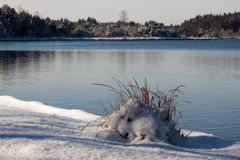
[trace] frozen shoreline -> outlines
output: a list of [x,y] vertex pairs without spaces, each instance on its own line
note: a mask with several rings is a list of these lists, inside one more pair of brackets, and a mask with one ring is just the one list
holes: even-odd
[[88,122],[87,121],[99,118],[98,116],[78,110],[68,110],[49,106],[39,102],[28,102],[16,99],[9,96],[0,96],[0,145],[0,159],[134,159],[203,159],[240,159],[240,144],[237,142],[230,142],[206,133],[198,132],[193,132],[189,138],[189,144],[185,147],[174,146],[163,143],[150,143],[128,144],[106,141],[100,141],[93,138],[92,134],[96,131],[96,127],[89,127],[84,133],[80,133],[80,127]]
[[236,40],[240,39],[240,37],[236,38],[229,38],[207,37],[186,37],[180,38],[176,37],[112,37],[108,38],[102,37],[82,38],[75,38],[65,37],[61,38],[57,37],[43,38],[37,38],[32,37],[28,38],[0,38],[0,42],[11,41],[134,41],[159,40],[213,40],[230,39],[236,39]]

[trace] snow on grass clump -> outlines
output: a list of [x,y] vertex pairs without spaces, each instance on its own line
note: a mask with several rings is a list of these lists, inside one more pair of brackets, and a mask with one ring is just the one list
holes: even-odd
[[120,141],[119,140],[136,143],[137,142],[145,141],[149,142],[150,141],[154,142],[161,141],[172,144],[176,145],[181,143],[182,138],[181,131],[178,127],[181,116],[180,112],[176,111],[176,102],[175,100],[181,92],[179,89],[183,86],[180,86],[172,90],[170,90],[166,93],[162,92],[157,89],[153,92],[148,86],[146,80],[144,86],[140,87],[135,79],[133,83],[129,82],[128,84],[125,84],[120,81],[114,79],[114,80],[118,86],[118,88],[110,86],[101,84],[96,84],[105,86],[111,89],[111,91],[115,92],[117,96],[117,102],[116,107],[113,107],[112,113],[109,114],[103,117],[99,124],[99,125],[103,130],[96,135],[97,139],[111,140],[116,139],[114,140]]

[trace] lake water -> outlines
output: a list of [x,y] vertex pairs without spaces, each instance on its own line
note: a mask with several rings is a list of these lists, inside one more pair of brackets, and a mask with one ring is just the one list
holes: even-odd
[[0,42],[0,95],[10,95],[25,100],[37,100],[55,106],[72,109],[79,109],[101,115],[105,113],[99,102],[105,102],[112,101],[113,97],[112,93],[103,87],[90,85],[94,83],[114,84],[112,77],[124,81],[130,81],[133,75],[141,84],[146,76],[153,89],[157,84],[160,89],[166,91],[179,85],[187,85],[181,90],[185,93],[185,97],[180,97],[179,101],[187,100],[191,102],[177,108],[183,113],[182,123],[184,128],[212,133],[219,136],[227,139],[240,141],[240,40],[169,40],[151,41],[147,41],[64,41],[14,42]]

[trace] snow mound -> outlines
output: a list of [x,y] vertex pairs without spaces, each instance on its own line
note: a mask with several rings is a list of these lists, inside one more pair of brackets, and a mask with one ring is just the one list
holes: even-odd
[[60,116],[77,119],[79,120],[86,121],[93,121],[99,118],[101,116],[99,116],[85,112],[81,110],[70,110],[58,108],[46,105],[40,102],[34,101],[23,101],[10,96],[0,96],[0,109],[1,107],[1,106],[8,107],[12,107],[18,109],[34,112],[40,113],[49,114]]
[[[138,141],[154,142],[161,141],[167,143],[175,144],[180,144],[183,138],[181,136],[181,132],[175,128],[175,125],[171,121],[166,119],[165,112],[161,111],[160,108],[154,108],[143,104],[139,98],[130,98],[128,101],[119,106],[119,108],[113,111],[112,115],[107,116],[107,120],[104,121],[102,126],[103,126],[110,130],[108,133],[111,135],[116,135],[110,132],[112,131],[118,133],[123,138],[131,142],[140,142]],[[97,136],[100,137],[105,137],[107,138],[112,136],[106,136],[105,131],[104,134],[105,136]]]

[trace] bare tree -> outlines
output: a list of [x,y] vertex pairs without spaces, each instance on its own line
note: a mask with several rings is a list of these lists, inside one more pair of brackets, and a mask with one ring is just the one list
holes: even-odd
[[122,22],[127,22],[129,20],[127,11],[123,10],[122,10],[119,15],[121,23]]
[[20,13],[25,12],[24,8],[23,8],[20,6],[18,6],[17,9],[18,13]]

